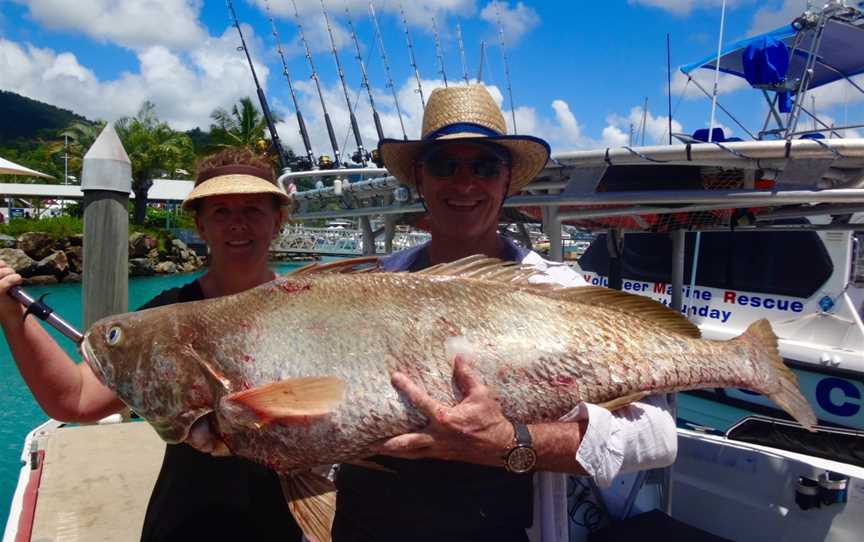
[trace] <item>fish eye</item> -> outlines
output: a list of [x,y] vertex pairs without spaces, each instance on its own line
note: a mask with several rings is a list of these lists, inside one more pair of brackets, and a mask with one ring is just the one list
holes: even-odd
[[111,326],[106,333],[106,340],[108,344],[112,346],[117,345],[121,341],[122,337],[122,329],[118,326]]

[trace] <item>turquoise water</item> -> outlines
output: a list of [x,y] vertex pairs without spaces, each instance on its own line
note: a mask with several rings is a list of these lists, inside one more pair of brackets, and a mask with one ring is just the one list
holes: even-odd
[[[0,525],[5,526],[20,467],[20,457],[25,436],[36,426],[47,420],[46,416],[35,402],[20,376],[10,354],[7,343],[4,338],[0,343],[0,437]],[[80,330],[81,324],[81,289],[79,284],[61,284],[41,287],[26,287],[27,292],[36,297],[47,292],[46,303],[65,319]],[[188,283],[199,276],[201,272],[191,274],[130,278],[129,287],[129,307],[135,309],[151,299],[163,290]],[[57,341],[71,355],[77,360],[76,348],[73,343],[50,328],[50,331]],[[283,273],[304,264],[279,263],[272,266],[276,272]]]

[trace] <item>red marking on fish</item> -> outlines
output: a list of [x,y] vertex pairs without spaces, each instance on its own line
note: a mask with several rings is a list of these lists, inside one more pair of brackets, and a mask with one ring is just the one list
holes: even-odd
[[574,377],[567,375],[557,375],[553,381],[553,386],[567,387],[571,387],[576,383],[576,379]]
[[288,281],[282,281],[276,284],[280,289],[287,293],[292,294],[312,289],[310,284],[301,284],[295,283]]
[[252,356],[248,354],[247,354],[243,356],[242,361],[245,363],[253,363],[255,360],[256,359]]

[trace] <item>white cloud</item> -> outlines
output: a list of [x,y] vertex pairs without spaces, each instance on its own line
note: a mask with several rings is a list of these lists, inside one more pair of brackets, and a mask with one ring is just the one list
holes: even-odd
[[[187,129],[199,126],[206,129],[210,123],[209,115],[215,108],[229,105],[244,96],[254,96],[254,89],[245,59],[237,50],[233,28],[228,28],[223,36],[206,38],[186,53],[177,53],[163,46],[148,47],[136,53],[140,66],[138,73],[125,72],[113,80],[100,81],[90,69],[81,65],[74,54],[35,47],[0,39],[0,88],[75,111],[92,119],[115,120],[120,117],[134,114],[145,99],[154,102],[158,116],[177,129]],[[255,62],[256,69],[262,82],[267,80],[268,68],[259,62]],[[254,55],[256,38],[247,27],[250,46]]]
[[[722,0],[629,0],[630,5],[641,5],[665,10],[679,16],[685,16],[695,9],[710,9],[722,7]],[[742,4],[749,2],[751,0],[727,0],[727,9],[734,8]]]
[[[621,134],[626,135],[625,143],[629,143],[631,125],[634,131],[633,145],[642,145],[642,139],[641,135],[644,117],[644,145],[663,144],[668,143],[668,116],[655,116],[649,111],[643,115],[643,107],[633,107],[628,115],[624,116],[613,114],[607,117],[607,128],[617,129],[619,132],[604,131],[604,135],[615,141],[622,141]],[[673,118],[672,125],[672,133],[680,133],[683,129],[681,124]]]
[[193,47],[206,38],[206,32],[198,21],[201,5],[201,0],[13,0],[27,6],[30,17],[40,24],[52,29],[79,31],[100,42],[108,42],[135,49],[158,45],[181,48]]
[[535,10],[518,1],[512,9],[507,2],[501,2],[496,0],[489,3],[481,10],[480,17],[497,28],[499,15],[507,46],[512,46],[523,36],[539,25],[540,19]]
[[763,33],[788,24],[805,11],[807,4],[807,0],[783,0],[781,5],[778,7],[775,1],[774,6],[768,6],[760,8],[756,13],[751,24],[748,34],[753,35]]

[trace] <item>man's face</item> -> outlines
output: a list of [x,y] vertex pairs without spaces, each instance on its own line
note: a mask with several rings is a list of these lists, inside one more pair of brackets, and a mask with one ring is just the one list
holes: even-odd
[[495,230],[502,202],[509,186],[510,166],[485,146],[469,143],[455,143],[444,146],[428,155],[423,162],[415,166],[417,183],[426,203],[428,217],[434,232],[448,237],[468,240],[478,238]]

